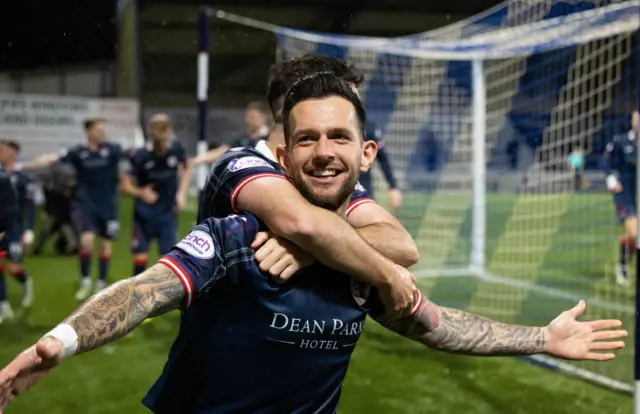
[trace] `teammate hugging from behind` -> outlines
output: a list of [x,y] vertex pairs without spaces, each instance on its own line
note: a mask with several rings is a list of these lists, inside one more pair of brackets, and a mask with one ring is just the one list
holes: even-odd
[[16,141],[0,140],[0,164],[16,191],[18,208],[8,227],[5,237],[0,241],[0,322],[13,319],[13,310],[7,298],[5,279],[5,270],[8,270],[12,277],[23,286],[22,307],[29,308],[34,300],[33,283],[22,263],[24,248],[32,243],[34,238],[33,230],[35,221],[34,185],[31,178],[23,172],[16,170],[16,162],[17,156],[20,151],[20,146]]
[[190,172],[186,161],[184,145],[175,138],[170,118],[167,114],[155,114],[149,120],[147,129],[150,145],[130,152],[130,171],[122,178],[122,190],[135,198],[134,211],[133,236],[131,246],[134,257],[133,275],[137,275],[146,269],[148,258],[149,244],[154,238],[157,242],[159,253],[164,256],[175,245],[177,237],[178,212],[184,208],[190,180]]
[[[484,356],[547,353],[561,358],[603,361],[615,358],[613,353],[599,353],[621,348],[627,332],[619,329],[620,320],[579,322],[575,319],[585,310],[584,302],[561,314],[546,327],[531,327],[500,323],[459,310],[438,306],[415,290],[409,314],[401,315],[382,307],[379,290],[344,273],[316,263],[307,266],[285,283],[276,283],[258,266],[248,245],[266,226],[250,214],[242,214],[221,218],[209,218],[200,223],[157,264],[136,277],[122,280],[90,299],[61,324],[0,371],[0,409],[37,382],[66,357],[95,349],[127,334],[149,316],[182,307],[181,326],[162,374],[142,402],[156,414],[294,413],[335,413],[350,360],[369,314],[390,330],[424,345],[449,352]],[[287,147],[278,149],[278,158],[287,176],[308,201],[343,220],[360,172],[369,168],[375,157],[376,144],[363,139],[365,111],[349,85],[333,75],[321,73],[304,78],[287,93],[283,113]],[[405,277],[394,281],[412,284],[410,274],[366,247],[355,260],[369,260],[369,279],[374,280],[399,270]],[[297,249],[291,249],[295,256],[305,255]]]
[[607,187],[612,194],[618,220],[624,225],[624,236],[620,238],[619,247],[619,258],[616,267],[616,282],[623,286],[629,286],[629,262],[636,247],[637,227],[637,154],[638,139],[640,139],[640,110],[633,110],[631,117],[631,128],[627,133],[615,136],[607,145],[605,152],[605,168]]
[[58,154],[49,154],[38,157],[24,164],[23,168],[41,168],[58,161],[67,162],[73,166],[77,175],[77,187],[72,208],[72,217],[80,235],[79,259],[81,279],[81,283],[75,297],[78,301],[84,300],[92,293],[92,281],[90,277],[91,262],[94,246],[95,233],[99,235],[99,278],[95,287],[96,292],[106,286],[111,254],[111,240],[117,236],[119,228],[118,217],[118,204],[119,166],[123,153],[120,145],[106,140],[107,121],[102,118],[91,118],[84,121],[86,143],[76,145]]

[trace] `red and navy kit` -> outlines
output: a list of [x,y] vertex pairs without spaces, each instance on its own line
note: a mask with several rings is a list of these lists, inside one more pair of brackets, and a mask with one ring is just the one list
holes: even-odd
[[95,150],[91,150],[84,145],[77,145],[65,151],[61,154],[60,160],[74,166],[77,176],[77,187],[75,197],[72,206],[72,218],[79,232],[96,232],[103,238],[114,238],[117,234],[119,227],[117,219],[118,215],[118,205],[119,167],[123,154],[120,144],[106,142],[102,144]]
[[130,151],[129,156],[130,167],[128,172],[135,181],[138,187],[151,186],[158,196],[158,200],[153,204],[148,204],[139,199],[135,199],[134,210],[134,219],[132,249],[134,253],[148,252],[150,239],[157,239],[160,254],[166,254],[176,242],[177,236],[177,223],[176,198],[179,185],[179,169],[186,164],[186,151],[183,143],[173,140],[165,154],[157,154],[148,147]]
[[375,289],[320,264],[312,265],[284,284],[274,283],[267,274],[262,273],[249,246],[258,231],[265,231],[263,225],[254,216],[242,214],[221,218],[209,218],[199,224],[168,254],[158,261],[173,270],[184,286],[185,298],[178,337],[173,344],[167,362],[161,375],[142,402],[155,413],[207,414],[246,413],[262,414],[301,413],[335,413],[350,358],[362,331],[367,314],[378,316],[383,309]]
[[[23,171],[8,171],[3,173],[9,180],[15,192],[17,203],[17,210],[14,211],[13,216],[7,228],[5,236],[0,242],[0,251],[11,261],[17,263],[21,262],[23,257],[22,237],[25,230],[33,230],[35,222],[34,182],[32,178]],[[5,200],[0,200],[1,203]]]

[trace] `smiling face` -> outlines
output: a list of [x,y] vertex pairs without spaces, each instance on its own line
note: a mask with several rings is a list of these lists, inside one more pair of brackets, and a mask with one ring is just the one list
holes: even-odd
[[334,211],[345,205],[356,185],[361,172],[368,170],[377,152],[376,143],[369,141],[363,143],[362,128],[353,104],[344,98],[333,96],[321,99],[311,99],[300,102],[293,107],[289,115],[290,125],[286,151],[283,147],[278,149],[278,157],[285,172],[292,180],[303,196],[314,205]]

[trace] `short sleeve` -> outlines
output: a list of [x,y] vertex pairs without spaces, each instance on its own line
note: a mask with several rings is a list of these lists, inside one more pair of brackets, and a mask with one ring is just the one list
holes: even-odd
[[347,218],[355,209],[365,204],[372,203],[376,202],[371,198],[369,194],[363,186],[358,182],[354,191],[351,196],[350,201],[347,208],[346,214]]
[[62,162],[70,164],[77,168],[77,164],[76,160],[77,160],[75,148],[71,148],[67,149],[63,149],[58,153],[59,161]]
[[117,162],[119,162],[122,158],[126,158],[126,151],[123,151],[122,146],[118,143],[112,143],[111,145],[111,149],[112,155],[116,161]]
[[236,198],[244,186],[255,180],[266,177],[274,177],[283,179],[287,179],[282,171],[274,164],[265,158],[254,152],[246,151],[242,150],[228,152],[226,156],[214,164],[209,179],[209,189],[214,195],[212,200],[216,208],[220,211],[236,212]]
[[185,307],[189,307],[194,302],[215,286],[215,282],[227,275],[227,269],[236,263],[244,254],[247,259],[253,260],[252,250],[248,248],[257,233],[259,226],[256,219],[248,215],[241,215],[222,218],[210,218],[197,225],[167,254],[157,261],[170,268],[182,282],[185,292]]

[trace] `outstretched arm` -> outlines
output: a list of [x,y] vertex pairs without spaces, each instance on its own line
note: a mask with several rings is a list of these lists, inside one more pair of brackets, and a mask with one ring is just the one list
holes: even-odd
[[621,326],[620,320],[604,320],[584,322],[579,322],[575,319],[584,312],[586,305],[582,300],[576,307],[562,313],[546,327],[532,327],[498,322],[460,310],[438,306],[424,297],[423,302],[414,316],[384,323],[387,328],[401,335],[442,351],[471,355],[500,356],[528,355],[542,353],[547,353],[561,358],[573,359],[608,360],[616,356],[611,353],[598,353],[593,351],[613,350],[625,347],[622,341],[606,341],[627,337],[627,331],[616,329]]
[[179,278],[166,266],[162,264],[156,264],[138,276],[117,282],[91,298],[70,315],[64,322],[72,327],[78,334],[76,354],[86,352],[100,347],[124,336],[133,330],[148,317],[157,316],[178,308],[185,296],[184,288]]
[[23,163],[21,167],[23,169],[34,169],[43,168],[55,163],[61,158],[59,153],[53,153],[51,154],[47,154],[41,155]]
[[221,146],[210,150],[203,154],[195,157],[190,160],[191,165],[196,166],[204,164],[212,164],[223,154],[230,148],[228,145],[221,145]]

